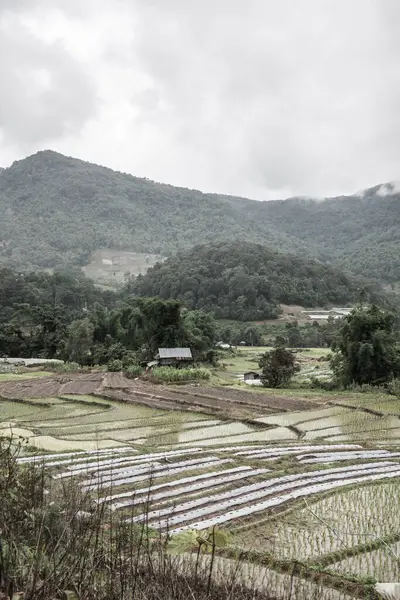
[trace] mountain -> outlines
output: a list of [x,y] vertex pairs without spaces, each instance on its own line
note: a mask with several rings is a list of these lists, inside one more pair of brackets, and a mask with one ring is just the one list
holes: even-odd
[[0,261],[24,270],[88,264],[92,251],[103,248],[168,255],[197,243],[205,243],[215,240],[248,240],[290,249],[295,252],[313,253],[308,244],[248,215],[245,208],[235,208],[218,196],[156,183],[114,171],[49,151],[44,151],[17,162],[4,171],[0,179]]
[[105,248],[171,256],[177,251],[187,249],[194,245],[220,241],[242,241],[262,244],[277,250],[319,260],[357,274],[391,283],[400,283],[400,195],[398,186],[389,184],[380,185],[353,196],[330,198],[322,201],[300,198],[267,202],[260,202],[236,197],[204,193],[154,182],[108,169],[50,151],[43,151],[17,162],[2,172],[0,179],[0,263],[24,270],[86,265],[94,251]]
[[[181,299],[187,308],[213,311],[218,318],[252,320],[274,318],[279,314],[279,303],[302,305],[308,307],[324,306],[330,304],[343,305],[352,304],[360,298],[362,284],[353,277],[347,276],[338,270],[312,260],[277,252],[259,244],[227,242],[196,246],[152,267],[144,276],[140,276],[130,283],[127,291],[143,296],[159,296],[166,299]],[[371,287],[369,291],[372,300],[377,300],[376,291]]]
[[281,201],[265,202],[251,202],[231,198],[228,202],[239,210],[246,209],[250,216],[262,222],[266,221],[280,231],[292,236],[318,249],[320,258],[324,260],[365,276],[395,283],[400,281],[400,188],[392,184],[382,184],[366,190],[356,195],[328,198],[321,201],[299,198],[293,198]]

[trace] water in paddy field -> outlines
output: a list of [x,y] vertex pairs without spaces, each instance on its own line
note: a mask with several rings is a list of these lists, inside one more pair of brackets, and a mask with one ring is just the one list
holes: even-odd
[[[104,400],[89,396],[77,396],[74,403],[74,395],[67,398],[29,400],[29,402],[7,401],[0,402],[0,435],[7,436],[12,433],[28,439],[30,445],[36,445],[41,448],[51,450],[84,449],[119,446],[128,441],[145,445],[175,444],[179,442],[180,435],[189,440],[208,436],[204,433],[208,428],[212,436],[219,432],[212,428],[220,425],[219,419],[211,419],[206,415],[196,413],[179,411],[165,411],[138,405]],[[235,427],[247,431],[247,427],[240,424],[232,424],[235,432]],[[188,437],[184,437],[187,431]]]
[[141,405],[118,402],[90,396],[79,396],[69,395],[69,397],[32,399],[24,401],[1,401],[0,406],[0,435],[9,435],[12,429],[14,434],[28,437],[30,444],[53,450],[120,446],[128,442],[146,447],[182,447],[194,444],[206,447],[218,444],[229,444],[251,442],[265,442],[323,440],[334,442],[358,440],[391,440],[400,439],[400,422],[397,415],[378,416],[357,410],[335,406],[307,411],[280,413],[256,419],[260,424],[271,425],[270,429],[259,429],[239,421],[222,421],[210,415],[186,411],[162,410]]

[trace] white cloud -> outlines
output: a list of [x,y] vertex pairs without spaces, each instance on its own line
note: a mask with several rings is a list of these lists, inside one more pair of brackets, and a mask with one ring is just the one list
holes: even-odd
[[95,87],[90,76],[66,50],[59,39],[49,43],[34,34],[18,15],[8,14],[0,22],[0,78],[1,82],[0,103],[0,124],[3,148],[10,144],[22,153],[38,144],[70,134],[79,134],[87,119],[95,115]]
[[60,151],[122,170],[175,184],[207,190],[253,196],[262,199],[294,195],[324,196],[345,193],[397,177],[400,146],[400,117],[397,110],[400,92],[398,17],[400,11],[396,0],[301,0],[250,0],[246,3],[238,0],[102,0],[86,2],[51,0],[0,0],[5,11],[0,26],[13,20],[14,35],[1,40],[13,53],[12,61],[0,61],[0,69],[9,82],[6,93],[0,92],[0,113],[9,115],[1,123],[0,163],[24,156],[27,152],[50,146]]
[[398,179],[397,181],[393,181],[385,184],[382,184],[379,188],[376,193],[380,196],[383,197],[398,194],[400,193],[400,182]]

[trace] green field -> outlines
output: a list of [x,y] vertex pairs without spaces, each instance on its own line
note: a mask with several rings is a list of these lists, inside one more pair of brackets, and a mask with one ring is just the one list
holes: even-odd
[[40,377],[49,377],[53,375],[53,373],[45,371],[33,371],[29,372],[21,372],[23,373],[14,372],[0,373],[0,382],[5,381],[15,381],[35,378]]
[[[259,362],[261,355],[272,348],[267,346],[253,347],[239,347],[230,351],[226,351],[219,361],[222,368],[218,371],[218,376],[225,380],[231,380],[236,383],[243,375],[247,371],[260,371]],[[326,348],[302,348],[300,349],[293,349],[301,368],[300,372],[294,377],[293,382],[295,384],[307,382],[312,377],[316,377],[319,379],[329,379],[331,375],[329,367],[329,362],[323,359],[330,355],[330,350]]]

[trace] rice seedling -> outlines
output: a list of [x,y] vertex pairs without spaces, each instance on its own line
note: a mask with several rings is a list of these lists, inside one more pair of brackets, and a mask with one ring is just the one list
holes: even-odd
[[312,559],[318,562],[318,557],[371,541],[398,533],[400,529],[400,512],[398,508],[398,500],[400,492],[400,478],[388,481],[384,481],[377,485],[355,487],[350,490],[344,490],[317,501],[304,503],[302,508],[298,508],[270,522],[255,524],[257,536],[253,534],[251,528],[236,532],[237,536],[245,546],[260,550],[273,552],[279,559],[292,559],[301,560]]
[[329,570],[337,571],[346,575],[361,577],[373,577],[379,581],[399,581],[400,575],[400,542],[389,545],[384,544],[378,549],[371,552],[363,552],[347,558],[329,566]]

